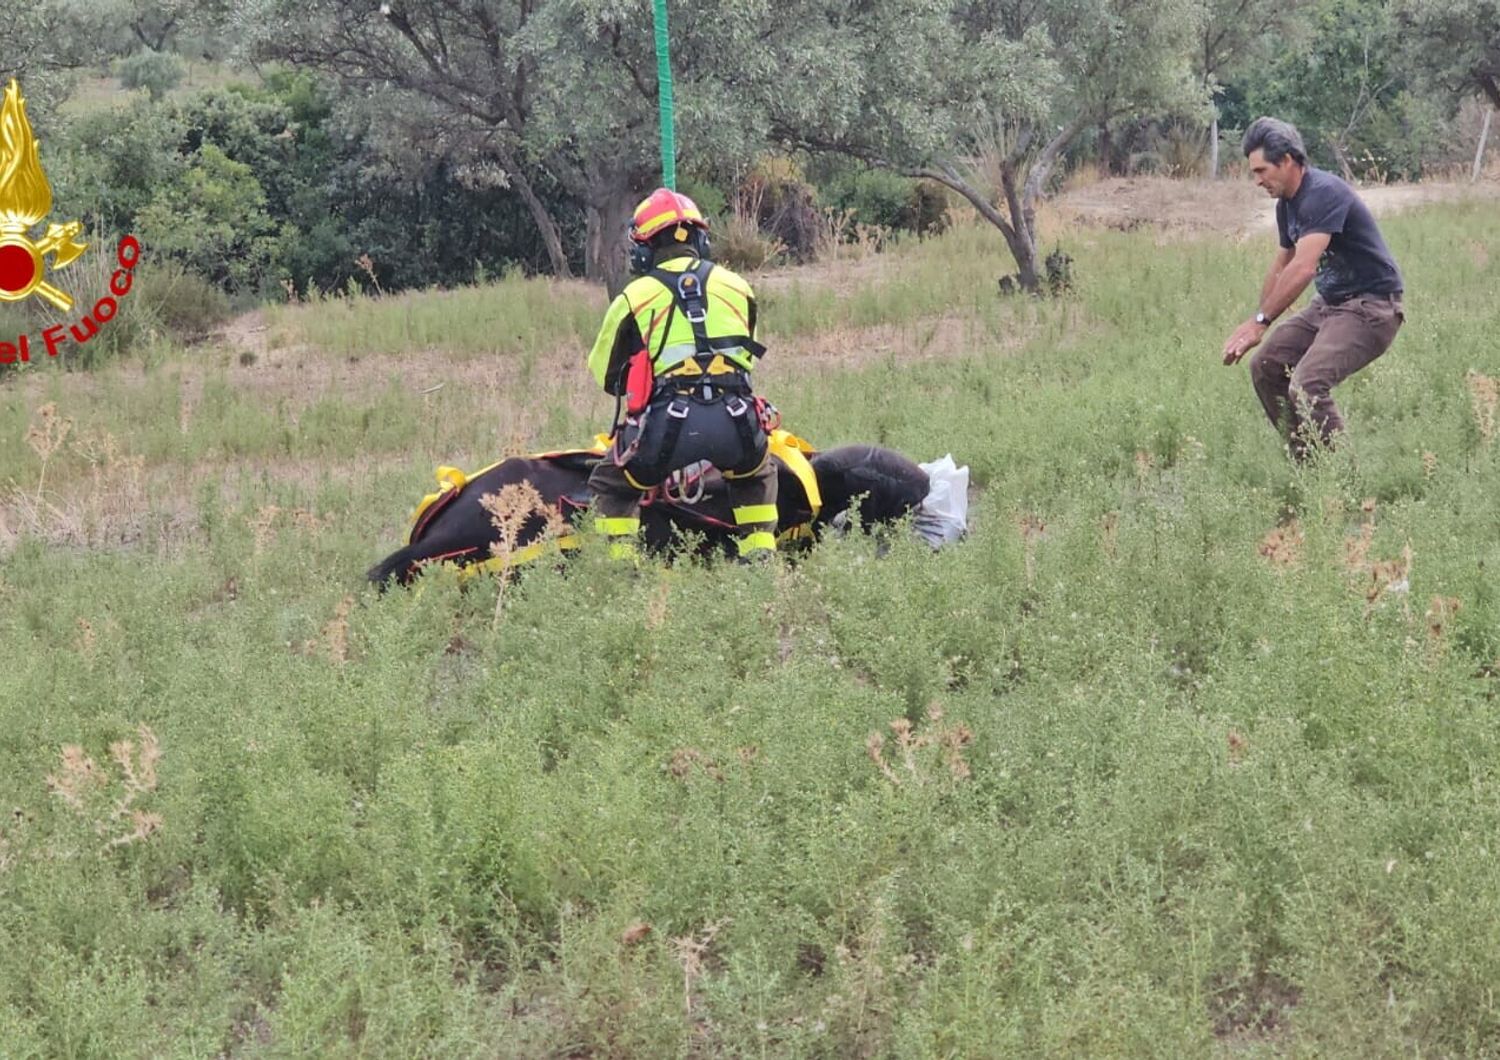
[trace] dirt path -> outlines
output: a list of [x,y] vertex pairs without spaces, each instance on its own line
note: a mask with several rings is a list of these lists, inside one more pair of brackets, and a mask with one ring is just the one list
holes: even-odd
[[[1273,202],[1248,180],[1182,181],[1151,177],[1107,179],[1069,190],[1046,206],[1063,223],[1127,230],[1144,227],[1187,233],[1202,231],[1246,237],[1275,226]],[[1432,203],[1474,199],[1490,201],[1500,200],[1500,184],[1488,181],[1479,184],[1426,182],[1421,184],[1381,185],[1358,188],[1359,193],[1377,217]]]

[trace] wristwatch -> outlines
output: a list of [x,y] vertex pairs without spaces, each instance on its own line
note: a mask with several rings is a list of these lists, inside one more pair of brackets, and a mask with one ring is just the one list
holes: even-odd
[[1263,326],[1267,326],[1273,321],[1263,312],[1257,311],[1254,317],[1254,322]]

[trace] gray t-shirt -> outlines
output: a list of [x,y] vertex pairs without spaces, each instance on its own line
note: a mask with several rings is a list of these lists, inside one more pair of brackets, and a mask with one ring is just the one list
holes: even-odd
[[1277,200],[1276,215],[1281,247],[1291,249],[1301,237],[1311,233],[1327,233],[1332,237],[1318,264],[1315,281],[1318,292],[1328,304],[1337,304],[1359,294],[1388,294],[1403,291],[1403,278],[1368,208],[1350,186],[1338,176],[1310,166],[1305,169],[1299,189],[1291,199]]

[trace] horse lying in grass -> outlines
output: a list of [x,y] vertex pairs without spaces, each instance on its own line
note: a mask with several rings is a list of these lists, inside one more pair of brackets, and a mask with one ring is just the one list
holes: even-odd
[[[417,509],[405,544],[369,570],[368,580],[383,588],[390,583],[409,584],[425,564],[447,562],[469,570],[513,566],[540,556],[550,533],[564,550],[579,544],[572,525],[592,500],[586,484],[594,463],[605,458],[602,443],[595,448],[508,458],[470,476],[450,467],[438,468],[439,492],[427,495]],[[914,462],[892,450],[871,446],[847,446],[821,451],[779,429],[771,437],[771,450],[778,469],[778,544],[788,545],[811,541],[828,525],[844,526],[854,501],[861,526],[886,525],[919,508],[929,491],[928,474]],[[697,535],[699,553],[732,555],[736,532],[723,479],[716,470],[704,465],[680,474],[644,497],[641,517],[644,548],[665,555],[682,546],[689,534]],[[481,498],[504,495],[508,488],[512,496],[525,495],[527,508],[512,516],[509,528],[503,530]],[[503,540],[505,555],[498,558],[491,546]]]

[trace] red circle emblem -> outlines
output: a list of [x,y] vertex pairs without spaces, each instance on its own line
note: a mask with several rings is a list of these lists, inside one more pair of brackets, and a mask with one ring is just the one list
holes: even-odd
[[36,263],[33,256],[25,247],[14,244],[0,245],[0,290],[11,292],[23,291],[30,286],[35,278]]

